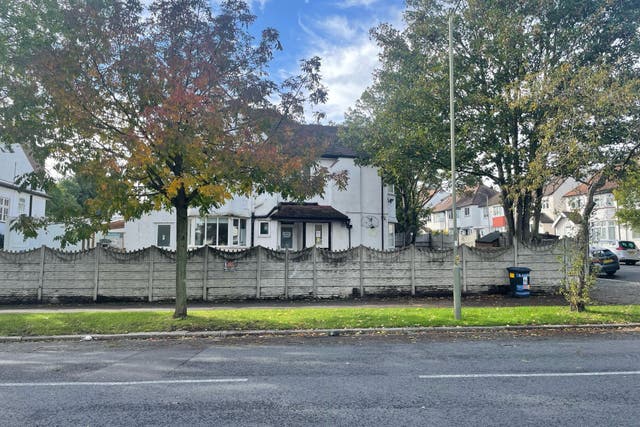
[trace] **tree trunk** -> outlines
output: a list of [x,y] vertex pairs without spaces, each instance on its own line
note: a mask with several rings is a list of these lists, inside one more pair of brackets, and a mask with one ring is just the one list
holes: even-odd
[[591,182],[588,187],[586,204],[582,214],[580,226],[577,238],[578,249],[581,253],[583,257],[583,264],[578,277],[577,295],[579,296],[575,303],[570,305],[571,310],[580,312],[585,311],[587,303],[589,299],[589,291],[587,281],[590,274],[589,231],[589,224],[592,213],[595,207],[594,197],[597,190],[603,186],[605,181],[602,175],[595,182]]
[[183,193],[177,197],[175,205],[176,211],[176,305],[173,318],[185,318],[187,315],[187,300],[186,279],[188,240],[187,227],[188,229],[188,207],[184,201]]

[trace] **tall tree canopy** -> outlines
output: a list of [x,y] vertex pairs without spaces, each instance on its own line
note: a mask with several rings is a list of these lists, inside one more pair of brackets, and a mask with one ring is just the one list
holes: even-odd
[[[384,24],[373,31],[374,38],[384,48],[381,69],[377,77],[383,76],[388,86],[375,85],[369,91],[384,93],[375,100],[385,104],[370,112],[359,107],[373,126],[386,115],[414,117],[419,120],[401,122],[410,127],[415,136],[426,130],[434,140],[440,139],[438,146],[445,145],[448,111],[447,46],[447,23],[449,14],[454,13],[454,45],[457,155],[460,173],[491,181],[501,188],[509,232],[528,240],[531,221],[536,232],[539,220],[542,192],[546,178],[564,171],[556,169],[542,175],[530,169],[544,138],[549,139],[547,126],[556,115],[560,93],[543,89],[554,87],[559,76],[571,79],[576,69],[596,71],[606,65],[612,73],[625,72],[638,63],[638,18],[640,11],[636,1],[528,0],[516,2],[504,0],[469,0],[463,1],[407,0],[406,27],[402,32]],[[392,143],[406,140],[406,131],[393,130],[386,135]],[[442,156],[433,156],[440,169],[447,169],[449,165],[441,161]],[[414,140],[415,147],[424,146],[427,135]],[[540,99],[540,91],[547,93],[548,98]],[[425,165],[425,169],[433,171],[434,165]]]
[[13,2],[2,0],[0,33],[3,74],[1,82],[0,137],[4,142],[28,142],[40,159],[53,159],[59,172],[90,176],[95,183],[97,195],[87,200],[86,222],[100,228],[116,213],[129,219],[157,209],[172,209],[176,212],[177,234],[176,317],[186,316],[187,208],[198,207],[203,211],[222,204],[233,195],[257,192],[281,192],[284,196],[303,197],[320,192],[329,172],[315,164],[321,147],[291,136],[304,113],[303,104],[325,102],[326,94],[319,77],[320,58],[303,61],[301,73],[278,85],[268,77],[268,63],[280,45],[276,29],[265,29],[257,40],[247,30],[255,19],[243,0],[224,0],[212,8],[207,0],[155,0],[146,9],[140,0],[81,0]]

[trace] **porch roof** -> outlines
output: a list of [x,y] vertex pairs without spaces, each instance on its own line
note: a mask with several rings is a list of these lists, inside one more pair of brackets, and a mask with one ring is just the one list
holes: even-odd
[[346,223],[350,221],[349,217],[330,206],[320,205],[316,203],[280,203],[266,216],[275,220],[300,222],[303,221],[342,221]]

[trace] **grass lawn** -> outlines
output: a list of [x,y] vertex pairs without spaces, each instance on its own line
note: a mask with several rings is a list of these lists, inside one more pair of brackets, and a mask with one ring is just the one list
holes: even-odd
[[0,314],[0,336],[58,335],[69,334],[100,334],[182,330],[193,331],[276,329],[333,329],[356,328],[400,327],[476,326],[578,324],[629,323],[640,322],[640,305],[622,306],[592,306],[584,313],[571,312],[568,307],[562,306],[463,308],[461,321],[454,321],[452,308],[313,308],[206,310],[191,310],[185,320],[172,319],[173,310],[153,311],[116,311],[49,313],[12,313]]

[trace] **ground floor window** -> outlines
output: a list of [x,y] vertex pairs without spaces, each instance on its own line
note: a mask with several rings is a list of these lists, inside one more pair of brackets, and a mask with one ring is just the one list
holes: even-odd
[[242,218],[216,217],[199,217],[197,218],[190,218],[190,231],[189,233],[191,246],[201,246],[205,244],[213,246],[246,246],[247,238],[247,220]]
[[616,240],[616,221],[605,220],[607,221],[593,221],[591,224],[591,241],[610,240]]
[[167,224],[157,224],[157,247],[169,247],[171,243],[170,235],[171,233],[171,225]]

